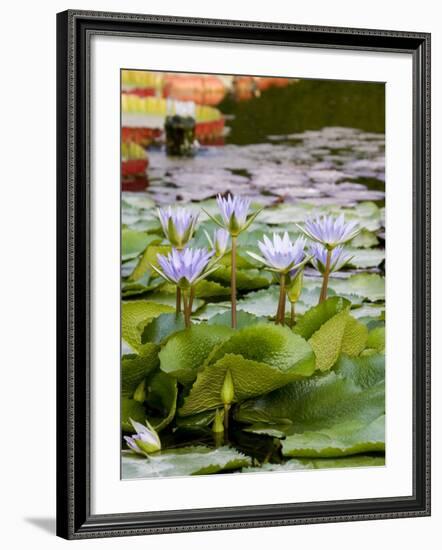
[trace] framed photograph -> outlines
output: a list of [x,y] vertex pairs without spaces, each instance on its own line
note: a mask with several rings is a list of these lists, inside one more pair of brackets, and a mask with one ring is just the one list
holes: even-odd
[[109,13],[65,11],[57,18],[58,275],[57,534],[70,539],[423,516],[430,512],[430,35],[419,33]]

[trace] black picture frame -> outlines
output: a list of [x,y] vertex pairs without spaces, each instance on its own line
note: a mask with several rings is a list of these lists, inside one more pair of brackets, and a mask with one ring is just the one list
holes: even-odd
[[[422,33],[186,18],[70,10],[57,15],[57,304],[57,535],[69,539],[122,536],[194,531],[410,517],[430,515],[430,34]],[[401,497],[238,507],[92,515],[90,509],[90,445],[89,441],[90,399],[89,386],[90,364],[89,220],[91,215],[89,204],[89,43],[94,34],[200,40],[386,52],[404,52],[413,55],[413,220],[413,332],[413,496]]]

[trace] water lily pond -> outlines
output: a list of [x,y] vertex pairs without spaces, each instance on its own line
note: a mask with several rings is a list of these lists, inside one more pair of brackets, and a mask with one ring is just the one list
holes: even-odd
[[334,83],[296,81],[282,88],[270,88],[242,102],[228,94],[218,106],[224,117],[227,133],[222,144],[195,146],[191,156],[170,156],[160,139],[147,146],[147,186],[141,191],[122,191],[122,307],[121,411],[122,479],[383,466],[385,453],[385,177],[383,87],[376,84]]

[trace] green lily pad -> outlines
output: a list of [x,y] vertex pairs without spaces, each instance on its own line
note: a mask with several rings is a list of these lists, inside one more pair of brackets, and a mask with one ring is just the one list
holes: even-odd
[[171,312],[175,309],[170,306],[149,301],[142,300],[122,302],[122,337],[136,352],[142,348],[141,335],[145,325],[149,323],[153,319],[163,313]]
[[385,257],[385,250],[381,249],[371,249],[351,248],[349,247],[345,250],[353,257],[348,264],[357,268],[366,268],[377,267],[384,261]]
[[282,443],[282,452],[284,456],[301,457],[336,457],[369,452],[380,451],[385,451],[385,416],[383,415],[369,423],[365,422],[346,422],[333,426],[333,428],[309,432],[298,433],[288,436]]
[[377,327],[370,330],[368,336],[366,346],[368,348],[374,349],[378,352],[385,352],[385,327]]
[[[255,399],[251,399],[241,404],[235,413],[236,421],[252,425],[246,430],[259,434],[264,434],[281,438],[308,433],[314,442],[325,441],[324,434],[330,438],[336,426],[336,438],[341,440],[341,444],[347,436],[357,442],[354,435],[357,431],[362,438],[364,428],[384,415],[385,409],[385,387],[384,383],[385,357],[381,354],[365,357],[351,358],[343,356],[332,371],[314,376],[305,380],[294,382],[268,394]],[[306,436],[303,442],[308,445]],[[295,443],[299,445],[299,437]],[[314,436],[317,431],[318,439]]]
[[370,248],[378,245],[379,241],[374,233],[365,229],[362,229],[355,238],[350,241],[350,246],[357,248]]
[[218,282],[211,280],[204,279],[198,283],[195,287],[195,293],[196,297],[202,298],[206,298],[223,297],[230,296],[230,288],[222,285]]
[[[338,280],[332,275],[329,280],[328,293],[328,297],[336,296],[337,295],[350,301],[353,306],[357,306],[363,303],[364,297],[353,292],[353,289],[349,286],[341,285],[337,291],[333,286],[335,280]],[[300,299],[304,299],[305,293],[314,293],[316,299],[310,301],[309,307],[311,307],[318,304],[319,300],[320,291],[322,284],[322,278],[318,277],[304,276],[302,293]],[[351,277],[340,279],[341,282],[348,281]]]
[[216,449],[200,446],[194,446],[152,454],[148,459],[131,453],[124,453],[122,459],[122,479],[148,478],[156,477],[202,475],[239,470],[252,464],[250,458],[232,448],[225,446]]
[[233,336],[216,347],[208,358],[203,368],[199,371],[195,381],[179,412],[183,416],[194,414],[222,406],[221,390],[228,370],[233,380],[234,393],[233,402],[237,403],[254,396],[269,392],[294,380],[310,376],[314,370],[314,357],[310,346],[303,338],[291,332],[289,328],[268,324],[261,324],[247,327],[236,331]]
[[149,272],[144,274],[141,278],[135,281],[129,279],[122,282],[121,290],[123,299],[132,296],[143,294],[157,289],[161,287],[165,284],[164,280],[160,277],[152,277]]
[[279,296],[279,289],[273,284],[269,289],[261,290],[255,292],[251,292],[237,302],[237,310],[241,310],[258,316],[269,317],[274,317],[276,313]]
[[150,235],[146,233],[129,229],[122,229],[122,261],[126,261],[135,258],[141,254],[146,248],[150,243],[157,239],[157,237]]
[[370,467],[385,466],[385,457],[377,455],[355,455],[353,456],[346,456],[339,458],[319,458],[307,459],[303,458],[295,459],[288,459],[285,463],[279,464],[266,463],[258,467],[249,467],[241,469],[243,473],[274,472],[282,472],[302,470],[323,469]]
[[140,210],[153,210],[156,206],[154,201],[148,196],[144,193],[140,193],[125,193],[124,198],[122,202],[123,207],[132,209],[132,208]]
[[[176,303],[176,296],[175,292],[168,292],[162,290],[153,292],[148,295],[148,301],[152,303],[160,304],[164,306],[171,308],[166,311],[175,311]],[[192,310],[195,312],[204,305],[204,301],[198,298],[194,298]]]
[[143,254],[139,261],[130,278],[134,281],[140,280],[139,279],[148,272],[150,274],[152,270],[151,265],[158,266],[157,254],[166,255],[171,250],[171,246],[168,245],[158,246],[162,239],[157,236],[151,236],[149,246],[145,249]]
[[178,416],[176,418],[176,424],[178,428],[183,428],[187,430],[198,430],[205,429],[213,423],[215,417],[215,413],[214,409],[209,411],[205,411],[194,415],[184,417]]
[[[377,274],[371,273],[358,273],[346,279],[332,278],[330,280],[329,286],[339,295],[344,295],[353,294],[361,297],[369,301],[374,302],[385,299],[385,281],[383,277]],[[355,302],[351,300],[353,304]]]
[[364,348],[367,340],[368,330],[366,326],[349,315],[347,311],[342,311],[325,322],[310,338],[309,342],[316,356],[316,367],[318,370],[325,371],[329,369],[334,365],[341,353],[345,353],[351,356],[358,356]]
[[146,400],[150,410],[155,410],[155,416],[149,414],[149,421],[158,433],[171,423],[175,416],[178,392],[176,379],[169,376],[162,371],[158,371],[152,376],[148,382],[146,390]]
[[[237,328],[240,329],[252,325],[266,323],[268,322],[267,318],[263,317],[258,317],[254,315],[241,310],[237,312]],[[208,325],[220,325],[231,326],[231,311],[229,310],[221,313],[217,313],[211,317],[208,321]]]
[[129,419],[131,418],[136,421],[144,424],[147,417],[143,404],[135,400],[122,397],[121,402],[121,423],[123,432],[133,433],[135,431]]
[[[237,289],[241,291],[244,290],[253,290],[267,288],[272,282],[273,278],[270,273],[262,270],[254,269],[250,269],[244,270],[238,269],[236,273],[236,279]],[[210,279],[219,283],[230,286],[231,274],[231,268],[220,267],[210,275]]]
[[342,311],[347,310],[351,305],[349,301],[341,297],[330,297],[321,303],[306,311],[305,314],[298,319],[294,328],[294,332],[300,335],[307,340],[327,321],[334,316]]
[[383,314],[385,310],[385,306],[371,303],[364,303],[364,304],[351,310],[352,316],[362,321],[362,319],[369,318],[372,320],[379,317]]
[[[214,298],[230,296],[230,288],[211,280],[204,279],[195,285],[195,295],[196,297],[205,299],[210,298]],[[176,291],[176,285],[166,283],[162,288],[162,292],[169,293],[175,295]]]
[[[201,308],[193,315],[193,319],[200,321],[207,321],[219,314],[223,314],[230,315],[231,307],[231,302],[217,302],[215,303],[207,303]],[[240,312],[238,310],[237,314]]]
[[202,324],[193,326],[176,334],[169,338],[166,344],[159,354],[161,370],[169,374],[178,380],[181,384],[186,385],[190,384],[195,380],[198,371],[202,366],[214,347],[222,342],[232,334],[233,330],[226,326],[206,325]]
[[174,313],[164,313],[153,319],[145,326],[141,335],[141,341],[143,345],[149,342],[153,342],[159,344],[172,334],[179,331],[184,330],[185,326],[184,317],[182,313],[178,314]]
[[138,355],[134,354],[123,356],[121,363],[121,388],[122,396],[131,398],[139,384],[154,370],[158,367],[159,363],[158,353],[159,347],[154,344],[149,344],[143,347],[143,355]]
[[[279,289],[278,285],[271,285],[270,288],[248,293],[245,297],[238,300],[237,305],[237,311],[241,310],[260,317],[265,317],[274,318],[276,313],[279,297]],[[301,315],[313,306],[318,304],[321,284],[319,278],[317,284],[305,286],[302,290],[300,298],[296,304],[296,314]],[[286,303],[286,316],[288,319],[289,313],[289,302]],[[329,296],[334,296],[335,292],[329,289]],[[225,307],[230,307],[230,304],[226,302]],[[308,277],[304,277],[304,281],[308,281]],[[219,307],[222,304],[215,304]],[[359,301],[356,298],[356,303]]]

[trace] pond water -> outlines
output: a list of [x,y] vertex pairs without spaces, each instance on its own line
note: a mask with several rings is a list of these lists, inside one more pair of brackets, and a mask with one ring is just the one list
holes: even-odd
[[150,183],[147,193],[158,204],[207,200],[219,193],[229,192],[249,196],[262,204],[292,203],[302,200],[317,205],[332,204],[350,206],[362,201],[373,201],[382,206],[384,200],[385,170],[385,93],[383,84],[301,80],[283,88],[269,89],[260,96],[243,102],[227,97],[219,107],[227,118],[226,125],[229,131],[225,146],[201,147],[193,158],[171,158],[166,156],[163,150],[153,149],[149,151],[150,165],[148,172]]
[[185,203],[192,201],[202,201],[213,197],[218,193],[229,192],[250,197],[262,204],[294,203],[302,199],[316,205],[333,204],[350,206],[362,201],[378,201],[382,203],[384,199],[384,190],[385,149],[384,135],[350,128],[327,127],[319,130],[283,135],[270,135],[267,143],[244,145],[228,144],[224,146],[201,148],[193,158],[179,158],[167,157],[162,150],[150,150],[149,187],[146,194],[159,204]]

